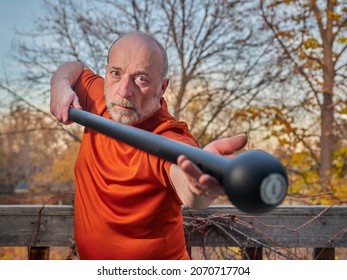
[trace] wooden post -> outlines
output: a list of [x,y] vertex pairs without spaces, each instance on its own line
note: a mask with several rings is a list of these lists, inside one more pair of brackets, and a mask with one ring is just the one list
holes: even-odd
[[31,260],[49,260],[50,248],[51,247],[28,247],[28,259]]
[[190,258],[192,258],[192,247],[188,246],[186,246],[186,249]]
[[245,260],[262,260],[263,258],[263,248],[261,247],[246,247],[242,255],[242,259]]
[[313,258],[316,260],[334,260],[335,258],[335,248],[314,248]]

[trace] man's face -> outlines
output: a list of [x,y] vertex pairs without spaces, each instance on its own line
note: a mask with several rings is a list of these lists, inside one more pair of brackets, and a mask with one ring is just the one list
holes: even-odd
[[140,36],[133,35],[124,37],[114,44],[110,52],[108,65],[106,66],[105,85],[104,89],[106,102],[107,107],[113,120],[121,122],[130,125],[136,125],[150,116],[160,108],[160,100],[168,85],[168,79],[163,79],[162,74],[163,64],[161,55],[157,46]]

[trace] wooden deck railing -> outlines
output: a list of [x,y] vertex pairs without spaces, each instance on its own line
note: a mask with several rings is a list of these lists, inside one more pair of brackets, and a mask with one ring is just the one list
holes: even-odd
[[[197,247],[208,248],[214,247],[233,248],[238,248],[239,255],[244,259],[262,259],[271,253],[271,258],[292,259],[300,259],[301,255],[296,250],[302,248],[312,248],[312,259],[335,259],[335,248],[347,248],[347,207],[338,206],[334,207],[312,206],[282,206],[269,213],[257,215],[247,215],[230,206],[213,206],[203,211],[195,211],[183,208],[184,224],[186,235],[186,243],[189,248]],[[28,247],[28,259],[49,259],[49,247],[74,247],[73,224],[73,206],[47,206],[43,207],[39,205],[0,205],[0,246],[23,246]]]

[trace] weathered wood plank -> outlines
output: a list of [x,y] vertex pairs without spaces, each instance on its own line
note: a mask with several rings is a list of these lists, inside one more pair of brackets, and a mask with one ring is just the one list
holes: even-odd
[[10,205],[0,205],[0,246],[36,246],[40,247],[63,246],[71,246],[74,244],[73,231],[73,210],[72,206],[47,206],[43,207],[38,205],[18,205],[14,206]]
[[[226,246],[253,247],[283,247],[287,248],[302,247],[320,247],[324,248],[347,247],[347,207],[292,206],[294,207],[278,207],[274,211],[264,214],[254,216],[241,213],[236,208],[226,207],[212,207],[203,212],[199,211],[186,211],[185,216],[186,223],[190,218],[189,225],[184,226],[189,234],[186,242],[192,246],[221,246],[222,243]],[[200,222],[200,224],[191,222],[195,220]],[[220,228],[214,229],[220,225]]]
[[[230,206],[213,206],[204,211],[194,211],[187,209],[183,209],[187,246],[207,246],[270,247],[282,247],[291,248],[295,247],[328,248],[347,247],[347,207],[287,206],[278,207],[272,212],[260,215],[248,215]],[[74,245],[73,230],[73,206],[47,206],[43,207],[36,205],[0,205],[0,246],[70,246]]]

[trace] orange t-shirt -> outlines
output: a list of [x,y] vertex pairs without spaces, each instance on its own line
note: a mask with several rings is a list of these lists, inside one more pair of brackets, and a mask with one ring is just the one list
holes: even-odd
[[[81,259],[189,259],[185,246],[183,223],[181,208],[182,203],[175,190],[169,176],[171,163],[114,139],[108,137],[86,127],[75,167],[75,181],[76,185],[75,204],[75,238]],[[74,88],[79,98],[80,103],[83,109],[110,119],[105,103],[104,94],[104,79],[89,70],[85,70]],[[185,123],[176,121],[167,111],[166,103],[162,99],[162,108],[149,118],[136,127],[189,144],[197,146],[197,143],[189,132]]]

